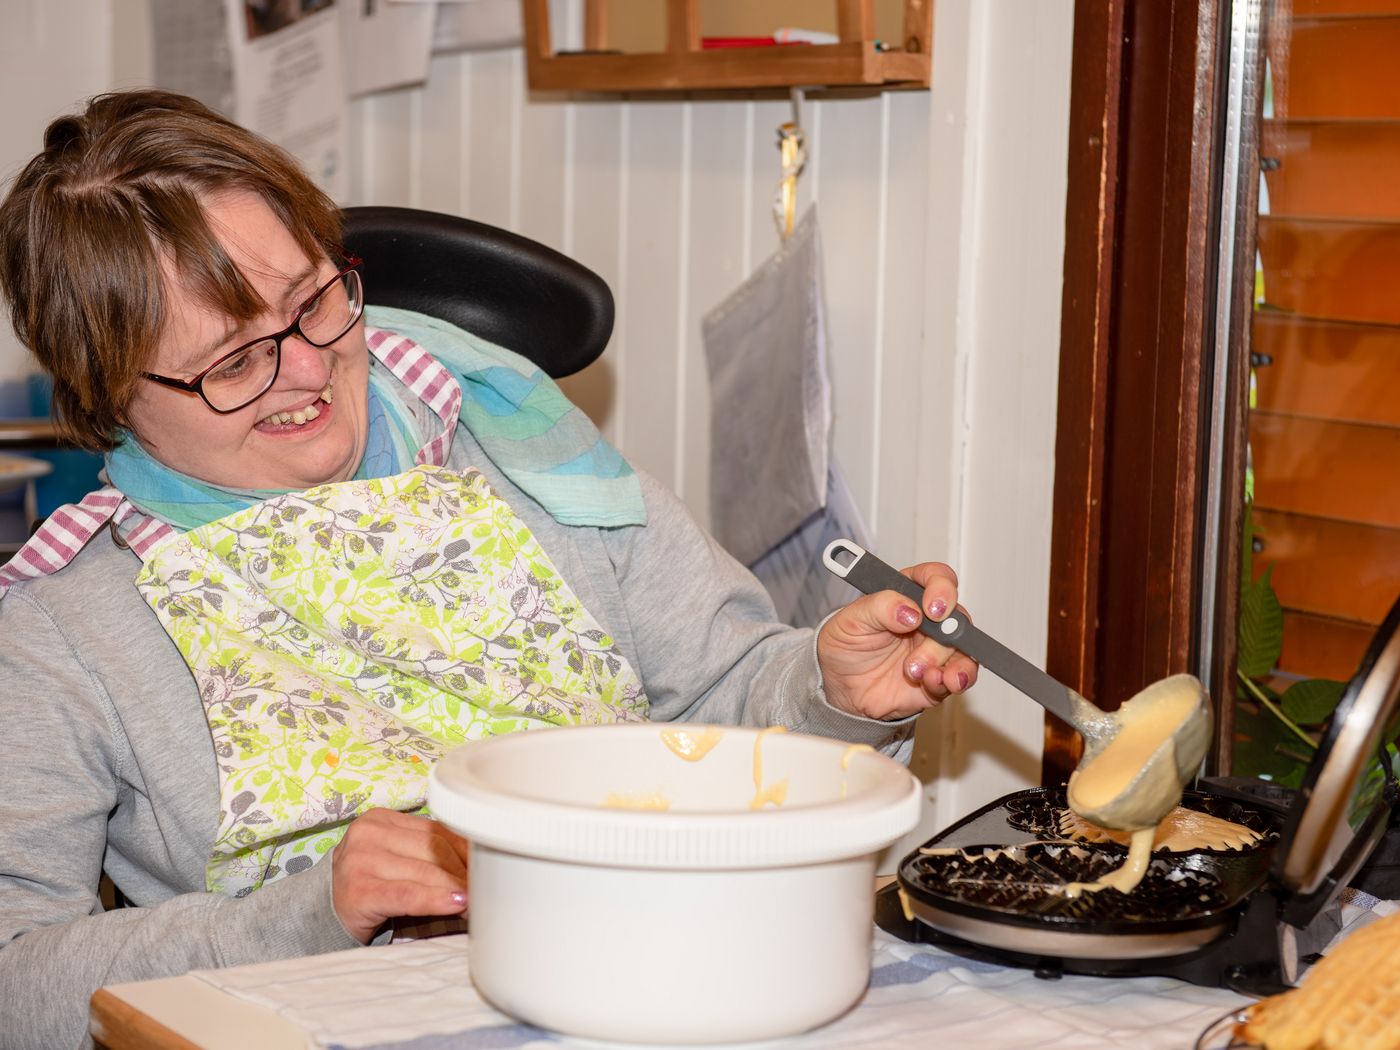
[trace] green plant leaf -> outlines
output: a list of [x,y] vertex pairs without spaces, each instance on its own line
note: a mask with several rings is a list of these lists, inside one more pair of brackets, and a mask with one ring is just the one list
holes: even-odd
[[1293,754],[1298,743],[1277,720],[1267,713],[1248,705],[1241,704],[1236,707],[1235,718],[1232,771],[1235,775],[1261,777],[1281,785],[1295,787],[1300,784],[1307,765]]
[[1301,725],[1317,725],[1323,723],[1332,713],[1345,687],[1345,683],[1326,679],[1312,679],[1296,682],[1283,693],[1281,700],[1282,710],[1292,719]]
[[1276,665],[1282,649],[1283,611],[1271,585],[1271,565],[1259,579],[1244,586],[1241,591],[1239,632],[1238,665],[1241,671],[1251,679],[1267,675]]
[[1387,782],[1381,762],[1375,761],[1368,767],[1348,813],[1348,823],[1354,829],[1358,827],[1363,817],[1381,801]]

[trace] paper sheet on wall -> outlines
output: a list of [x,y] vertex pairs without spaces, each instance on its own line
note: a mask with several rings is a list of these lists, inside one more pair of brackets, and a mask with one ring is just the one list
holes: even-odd
[[752,568],[769,589],[785,622],[809,626],[850,597],[849,589],[821,569],[820,554],[827,541],[843,536],[866,545],[865,527],[829,451],[831,392],[826,370],[827,337],[821,243],[814,206],[806,212],[787,241],[744,284],[702,319],[702,330],[711,384],[711,522],[714,535],[736,558]]
[[234,108],[232,57],[227,26],[227,7],[224,0],[151,0],[151,19],[154,83],[163,88],[191,96],[220,113],[231,116]]
[[343,22],[347,89],[351,97],[423,82],[427,80],[436,14],[437,1],[404,3],[387,0],[352,0],[340,4]]
[[344,201],[348,192],[345,85],[342,72],[342,28],[334,0],[227,0],[228,31],[233,60],[234,86],[233,120],[275,142],[297,157],[317,184],[334,199]]
[[434,53],[509,47],[519,45],[523,39],[523,27],[521,5],[517,0],[449,0],[438,5],[433,41]]

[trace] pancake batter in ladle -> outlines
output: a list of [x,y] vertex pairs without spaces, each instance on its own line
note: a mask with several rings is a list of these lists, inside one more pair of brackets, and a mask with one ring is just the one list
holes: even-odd
[[[1117,712],[1105,712],[975,627],[957,610],[938,622],[925,619],[919,629],[945,646],[959,649],[1074,727],[1085,739],[1085,752],[1066,791],[1070,808],[1086,820],[1101,827],[1133,832],[1126,865],[1095,883],[1069,885],[1068,893],[1112,887],[1128,893],[1141,879],[1150,858],[1154,828],[1180,801],[1184,786],[1195,774],[1211,741],[1212,711],[1200,682],[1185,673],[1154,683],[1124,703]],[[867,594],[890,589],[910,597],[922,608],[922,587],[849,540],[837,540],[828,546],[822,558],[828,569]]]

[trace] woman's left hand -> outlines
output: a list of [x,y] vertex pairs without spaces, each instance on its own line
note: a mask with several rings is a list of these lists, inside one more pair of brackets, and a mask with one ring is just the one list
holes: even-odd
[[[842,711],[887,721],[906,717],[938,704],[951,693],[963,693],[977,680],[978,664],[966,655],[940,645],[918,630],[923,616],[906,597],[892,590],[858,597],[826,621],[817,638],[817,651],[828,701]],[[941,563],[922,563],[902,571],[924,587],[923,607],[931,619],[940,620],[957,606],[957,576],[950,567]]]

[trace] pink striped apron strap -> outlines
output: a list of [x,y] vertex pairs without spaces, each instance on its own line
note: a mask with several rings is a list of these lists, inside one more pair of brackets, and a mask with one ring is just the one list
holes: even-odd
[[[122,541],[144,559],[148,551],[177,530],[136,510],[116,488],[109,486],[90,494],[77,504],[64,505],[54,512],[8,563],[0,567],[0,598],[14,584],[52,574],[67,565],[96,533],[110,524],[119,528],[133,518],[138,519]],[[413,340],[376,328],[366,328],[368,349],[402,382],[432,410],[444,424],[443,431],[419,450],[415,462],[443,466],[450,450],[462,402],[461,388],[451,373]]]
[[5,566],[0,566],[0,598],[15,584],[52,574],[70,563],[87,543],[110,522],[115,528],[134,518],[138,521],[123,542],[143,557],[156,543],[175,532],[172,527],[140,513],[113,487],[109,486],[89,494],[80,503],[64,505],[47,517],[36,532]]
[[443,432],[420,449],[415,460],[421,464],[444,465],[454,437],[462,402],[461,388],[451,373],[412,339],[379,329],[366,327],[367,348],[445,423]]

